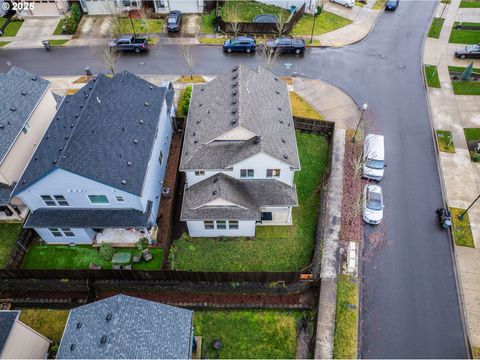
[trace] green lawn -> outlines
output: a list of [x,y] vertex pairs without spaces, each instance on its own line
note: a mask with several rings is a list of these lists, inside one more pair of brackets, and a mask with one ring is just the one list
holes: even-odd
[[57,25],[54,31],[53,35],[63,35],[64,33],[63,34],[62,29],[64,22],[64,21],[62,18]]
[[14,243],[15,243],[22,229],[22,224],[18,223],[1,223],[0,226],[0,268],[4,268],[10,258]]
[[309,263],[313,246],[318,214],[319,188],[328,165],[328,143],[325,137],[316,135],[297,132],[297,142],[302,170],[295,174],[295,181],[300,206],[293,209],[293,225],[280,227],[257,227],[257,235],[254,239],[240,238],[189,238],[186,234],[179,239],[175,241],[171,249],[172,268],[179,270],[206,271],[297,271]]
[[[4,32],[3,36],[16,36],[16,35],[23,23],[24,22],[18,21],[13,21],[9,23],[5,29]],[[0,25],[1,27],[1,23]]]
[[[317,18],[315,24],[314,35],[320,35],[337,29],[343,27],[352,23],[352,21],[327,11],[323,11]],[[314,16],[310,15],[304,15],[300,20],[294,27],[290,35],[310,35],[313,23]]]
[[[94,263],[102,266],[102,269],[111,269],[112,266],[110,262],[103,259],[99,256],[98,248],[87,245],[79,245],[72,247],[65,245],[31,245],[28,250],[21,268],[34,269],[88,269],[90,263]],[[149,263],[143,261],[137,264],[132,264],[133,270],[159,270],[161,266],[163,255],[163,249],[155,248],[150,248],[153,258]],[[128,252],[137,255],[141,252],[135,248],[117,248],[116,252]]]
[[4,46],[10,43],[11,42],[5,41],[0,41],[0,47]]
[[478,0],[462,0],[460,4],[460,8],[480,8],[480,1]]
[[195,335],[202,336],[202,358],[216,358],[212,345],[213,340],[220,339],[223,345],[217,356],[223,359],[227,358],[249,359],[253,358],[264,359],[295,359],[297,342],[297,323],[306,312],[294,311],[260,310],[200,311],[194,312],[194,321]]
[[438,71],[436,66],[432,65],[425,65],[425,75],[428,87],[439,88],[441,87],[440,82],[438,75]]
[[[164,26],[164,19],[146,19],[146,25],[143,19],[133,19],[134,28],[137,34],[154,33],[159,33],[163,32]],[[131,22],[129,18],[120,18],[119,21],[118,27],[115,31],[122,34],[125,33],[133,34]]]
[[445,20],[444,18],[434,18],[431,24],[431,26],[428,33],[428,37],[438,39],[440,35],[443,24]]
[[48,40],[50,45],[53,46],[61,46],[65,44],[70,40],[67,39],[56,39],[52,40]]
[[475,246],[471,229],[468,213],[464,216],[463,220],[461,220],[457,217],[464,212],[464,209],[454,208],[449,208],[452,216],[453,226],[453,234],[456,246],[462,246],[474,248]]
[[[458,80],[452,80],[452,87],[454,94],[459,95],[480,95],[480,81],[463,81],[460,79]],[[459,72],[461,77],[461,73],[465,70],[465,67],[449,66],[448,68],[450,72]],[[480,74],[480,69],[476,68],[473,68],[473,73]]]
[[480,140],[480,128],[464,128],[464,130],[465,136],[467,141],[478,140]]
[[250,0],[240,0],[236,1],[226,1],[220,10],[221,16],[223,20],[227,22],[231,20],[230,17],[237,11],[238,22],[252,22],[255,16],[262,14],[273,14],[277,16],[283,13],[283,14],[287,19],[289,15],[288,11],[274,5],[269,5],[254,1]]
[[214,34],[215,32],[214,24],[215,18],[215,10],[213,10],[209,13],[206,13],[202,14],[201,21],[201,33],[206,34]]
[[372,10],[382,10],[386,7],[385,6],[387,0],[377,0],[374,4],[372,8]]
[[225,37],[201,37],[199,38],[198,39],[200,44],[219,45],[223,45],[226,39]]
[[59,343],[62,337],[65,325],[68,317],[69,311],[67,310],[34,309],[21,309],[20,320],[21,321],[32,328],[56,343]]
[[442,130],[436,130],[437,141],[439,148],[440,151],[445,152],[451,153],[455,153],[455,147],[453,142],[452,135],[450,131]]
[[294,116],[322,120],[325,118],[318,113],[315,109],[300,96],[294,92],[289,92],[290,102],[291,103],[292,115]]
[[[475,44],[480,43],[480,30],[458,30],[455,28],[460,22],[455,22],[450,35],[449,41],[450,43],[465,44]],[[471,23],[463,22],[462,25],[469,25],[480,26],[480,23]]]
[[359,297],[358,280],[354,279],[347,275],[340,275],[338,279],[337,286],[336,319],[335,317],[334,348],[333,359],[357,359],[357,353],[358,305]]

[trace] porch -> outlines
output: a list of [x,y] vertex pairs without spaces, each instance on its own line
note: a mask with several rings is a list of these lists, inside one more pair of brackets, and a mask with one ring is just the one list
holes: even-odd
[[266,207],[261,209],[262,213],[261,221],[256,221],[256,226],[287,226],[293,224],[292,219],[292,207]]
[[18,205],[7,204],[5,205],[0,205],[0,222],[21,222],[25,219],[28,214],[29,210],[26,206]]
[[156,230],[156,228],[152,228],[149,232],[147,229],[131,229],[105,229],[97,231],[92,242],[93,246],[99,246],[103,243],[107,243],[115,247],[134,247],[137,242],[142,238],[147,238],[150,246],[155,244]]

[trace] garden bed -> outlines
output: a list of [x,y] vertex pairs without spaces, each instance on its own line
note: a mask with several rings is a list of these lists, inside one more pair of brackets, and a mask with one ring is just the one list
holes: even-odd
[[442,130],[436,130],[437,141],[439,149],[439,151],[450,153],[455,153],[455,147],[453,141],[452,133],[450,131]]
[[474,68],[470,78],[470,80],[464,82],[461,78],[463,73],[466,68],[460,67],[449,66],[448,68],[454,94],[459,95],[480,95],[480,69]]
[[472,161],[476,162],[480,162],[480,151],[478,151],[479,147],[480,139],[480,128],[464,128],[464,132],[467,143],[467,145],[470,155]]
[[308,265],[311,258],[319,209],[319,194],[324,176],[328,166],[328,140],[323,136],[305,133],[297,132],[297,141],[302,171],[296,172],[294,181],[296,185],[299,203],[299,207],[293,209],[293,226],[277,226],[256,227],[256,238],[191,238],[186,234],[179,239],[175,241],[170,251],[170,258],[173,269],[180,270],[205,271],[296,271]]
[[458,218],[464,211],[464,209],[456,208],[450,208],[450,213],[451,211],[453,226],[452,224],[454,238],[456,246],[461,246],[474,248],[475,246],[471,229],[468,212],[464,216],[462,221]]

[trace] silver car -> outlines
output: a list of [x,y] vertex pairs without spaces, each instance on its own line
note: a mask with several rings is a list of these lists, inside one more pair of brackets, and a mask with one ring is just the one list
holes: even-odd
[[382,188],[378,185],[369,184],[365,186],[364,192],[363,219],[367,224],[380,224],[383,219],[383,207],[384,209]]
[[351,8],[354,6],[355,2],[355,0],[329,0],[332,2],[342,5],[346,7]]

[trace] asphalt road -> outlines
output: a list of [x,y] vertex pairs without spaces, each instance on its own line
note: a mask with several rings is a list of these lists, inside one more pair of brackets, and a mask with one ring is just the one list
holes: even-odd
[[[382,14],[375,28],[367,39],[357,44],[340,49],[310,49],[304,56],[284,55],[276,63],[273,71],[288,76],[294,71],[304,76],[325,80],[338,86],[352,96],[358,104],[369,103],[366,120],[368,131],[385,135],[387,170],[382,183],[386,205],[384,227],[366,229],[366,241],[362,303],[363,312],[361,322],[362,335],[361,358],[463,358],[467,356],[453,271],[452,256],[447,233],[439,228],[434,210],[443,203],[426,98],[421,71],[421,44],[436,4],[432,1],[402,1],[396,12]],[[8,62],[44,76],[82,74],[84,66],[90,66],[95,73],[103,69],[92,48],[61,48],[47,52],[42,49],[0,50],[0,72],[8,70]],[[128,70],[138,74],[174,74],[187,73],[180,46],[160,46],[143,55],[123,54],[117,65],[117,70]],[[242,54],[224,55],[218,47],[198,46],[192,48],[194,60],[194,73],[210,75],[225,71],[238,62],[253,66],[261,62],[260,56]]]

